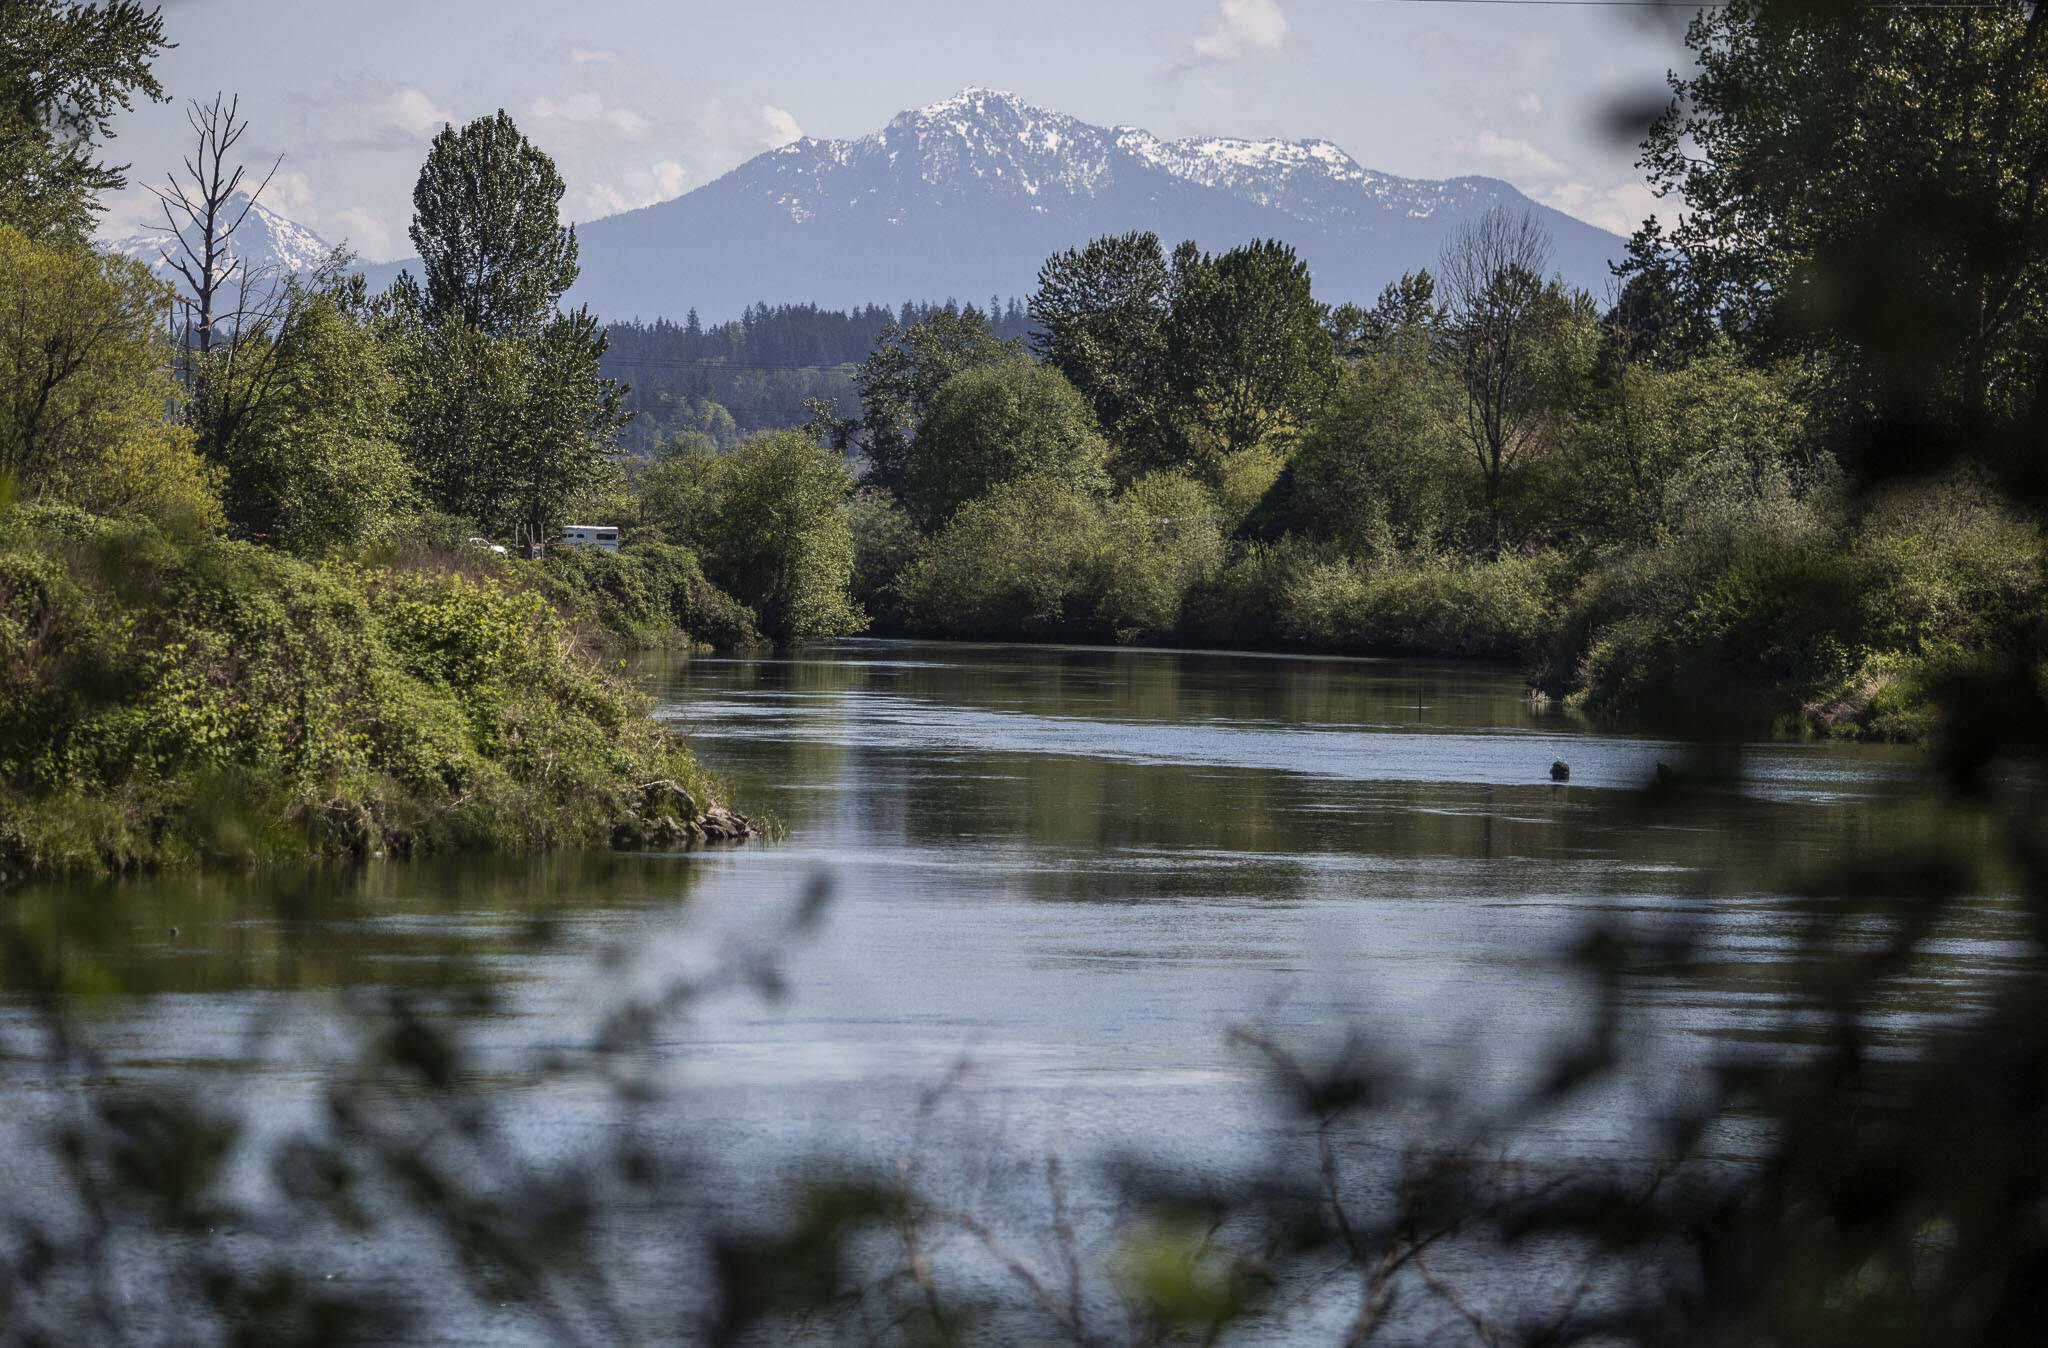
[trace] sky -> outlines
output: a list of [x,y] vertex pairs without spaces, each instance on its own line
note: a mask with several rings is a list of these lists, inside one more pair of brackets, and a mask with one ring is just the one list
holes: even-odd
[[1681,61],[1682,12],[1621,6],[1419,0],[918,0],[861,4],[815,0],[583,0],[347,0],[165,0],[166,35],[178,45],[157,66],[171,104],[140,106],[117,121],[113,157],[131,162],[131,188],[113,201],[103,233],[120,236],[146,224],[154,206],[141,184],[162,178],[189,149],[184,100],[236,93],[251,127],[242,147],[261,168],[282,157],[263,202],[373,262],[409,255],[410,192],[431,136],[443,126],[503,109],[559,164],[567,184],[564,215],[579,222],[673,198],[795,137],[852,138],[969,85],[995,87],[1094,124],[1139,126],[1158,134],[1331,139],[1369,169],[1413,177],[1493,175],[1566,212],[1625,233],[1657,207],[1634,166],[1634,145],[1612,131],[1611,109],[1658,97],[1666,70]]

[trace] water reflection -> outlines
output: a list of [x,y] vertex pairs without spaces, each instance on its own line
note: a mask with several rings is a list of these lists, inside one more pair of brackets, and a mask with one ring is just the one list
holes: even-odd
[[[664,1050],[724,1095],[705,1110],[757,1147],[895,1138],[922,1090],[965,1054],[1027,1132],[1082,1115],[1107,1142],[1156,1133],[1161,1109],[1225,1134],[1250,1106],[1222,1099],[1256,1075],[1227,1045],[1228,1027],[1254,1020],[1310,1036],[1364,1023],[1392,1049],[1506,1078],[1585,1015],[1585,991],[1560,956],[1593,921],[1688,938],[1685,958],[1639,960],[1627,989],[1657,1055],[1698,1055],[1728,1044],[1795,1043],[1811,1032],[1793,947],[1813,904],[1798,881],[1848,858],[1936,839],[1994,853],[1994,823],[1925,791],[1913,750],[1757,745],[1744,753],[1742,777],[1652,809],[1638,792],[1659,762],[1684,763],[1679,745],[1595,731],[1530,702],[1514,675],[1466,666],[1097,649],[860,642],[773,660],[648,660],[639,678],[748,806],[775,812],[789,827],[784,843],[714,856],[454,857],[341,871],[188,877],[10,895],[9,916],[80,994],[137,994],[116,1037],[142,1063],[154,1036],[234,1052],[226,1025],[260,1008],[342,989],[510,981],[490,1023],[500,1044],[557,1043],[619,987],[689,967],[823,873],[839,894],[826,926],[788,959],[789,1002],[710,1004]],[[1893,983],[1893,1034],[1967,1006],[2022,948],[1992,871],[1982,900],[1961,906],[1931,958]],[[606,950],[630,954],[632,977],[591,971]],[[1547,780],[1553,756],[1572,762],[1570,785]]]

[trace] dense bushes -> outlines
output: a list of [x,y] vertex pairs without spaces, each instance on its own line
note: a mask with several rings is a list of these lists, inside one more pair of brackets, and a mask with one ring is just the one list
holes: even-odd
[[1141,634],[1171,633],[1178,625],[1185,596],[1220,565],[1224,546],[1215,507],[1198,483],[1163,471],[1149,475],[1110,502],[1060,476],[1029,474],[963,506],[900,580],[901,599],[911,621],[923,630],[965,636],[1015,636],[1130,640]]
[[1854,512],[1847,505],[1740,520],[1709,520],[1660,546],[1622,553],[1595,570],[1575,600],[1552,653],[1543,682],[1597,712],[1717,731],[1777,729],[1912,739],[1925,729],[1927,681],[1997,654],[1996,633],[2040,610],[2048,591],[2040,534],[1973,482],[1965,479],[1899,490]]
[[19,508],[6,519],[0,556],[0,872],[101,871],[214,858],[255,859],[496,845],[531,847],[604,842],[639,806],[636,785],[673,779],[697,810],[709,804],[708,782],[688,752],[649,718],[637,696],[578,653],[570,632],[540,595],[460,572],[306,563],[243,542],[175,540],[145,525],[108,522],[73,510]]
[[855,551],[848,506],[853,480],[842,458],[799,430],[755,436],[728,452],[678,446],[647,473],[640,501],[641,524],[659,538],[694,549],[711,579],[754,612],[763,632],[780,643],[858,632],[866,621],[850,597]]
[[591,549],[561,550],[534,564],[520,564],[513,574],[568,616],[589,625],[628,649],[646,649],[678,644],[707,646],[722,650],[746,649],[764,644],[753,612],[706,579],[696,555],[686,548],[644,540],[617,554]]

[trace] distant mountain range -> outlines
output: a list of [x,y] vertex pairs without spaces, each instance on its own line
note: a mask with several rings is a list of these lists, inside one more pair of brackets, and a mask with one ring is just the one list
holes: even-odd
[[579,226],[583,275],[571,297],[611,319],[677,317],[694,306],[706,320],[732,316],[754,301],[812,301],[828,306],[956,296],[964,301],[1031,292],[1044,258],[1101,234],[1150,228],[1170,246],[1188,237],[1214,251],[1256,237],[1278,237],[1295,246],[1311,265],[1319,298],[1368,302],[1401,272],[1435,264],[1443,244],[1460,224],[1497,205],[1531,213],[1553,236],[1555,270],[1599,294],[1624,244],[1619,237],[1532,201],[1503,181],[1475,176],[1430,182],[1368,171],[1330,141],[1203,139],[1166,141],[1139,129],[1096,127],[993,90],[970,89],[940,103],[899,115],[877,133],[844,142],[806,138],[761,155],[677,199]]
[[[1169,246],[1189,237],[1214,251],[1257,237],[1282,238],[1306,257],[1320,299],[1368,301],[1405,271],[1433,265],[1456,228],[1497,205],[1532,215],[1553,237],[1553,267],[1570,282],[1602,293],[1623,239],[1531,200],[1505,182],[1493,178],[1408,179],[1368,170],[1328,140],[1163,139],[1133,127],[1095,127],[995,90],[971,88],[947,100],[899,115],[878,132],[853,140],[802,139],[763,154],[678,199],[578,225],[582,276],[569,298],[612,320],[677,318],[694,308],[707,323],[736,316],[755,301],[847,308],[864,304],[1030,294],[1045,258],[1102,234],[1149,228]],[[248,255],[293,270],[308,270],[327,254],[318,235],[258,205],[249,223]],[[154,260],[165,237],[142,233],[109,246]],[[414,261],[365,266],[371,285],[381,287]]]
[[[254,203],[231,240],[231,254],[242,260],[250,273],[267,272],[275,275],[308,274],[328,259],[332,247],[313,231],[269,209],[259,201]],[[179,245],[167,229],[144,229],[100,245],[107,252],[140,260],[161,277],[177,282],[179,277],[168,259],[179,256]],[[234,219],[249,198],[238,192],[231,200],[227,219]],[[189,226],[185,232],[196,240],[196,230]]]

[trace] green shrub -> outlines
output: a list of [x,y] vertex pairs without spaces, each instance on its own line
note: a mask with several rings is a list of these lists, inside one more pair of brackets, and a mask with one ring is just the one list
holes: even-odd
[[706,645],[719,650],[749,649],[765,644],[752,612],[706,579],[695,553],[685,547],[649,541],[633,543],[615,554],[593,549],[563,549],[536,563],[513,563],[511,573],[548,599],[561,612],[600,631],[608,639],[630,649],[649,649],[678,643]]
[[927,528],[941,528],[961,505],[1029,474],[1057,479],[1076,491],[1098,494],[1108,489],[1108,448],[1097,428],[1094,413],[1082,395],[1054,367],[1021,357],[962,370],[940,387],[918,428],[909,457],[909,502]]
[[1394,554],[1373,562],[1354,559],[1327,545],[1318,546],[1289,535],[1273,544],[1252,544],[1194,600],[1192,627],[1204,639],[1232,645],[1274,645],[1353,653],[1526,660],[1542,650],[1553,634],[1567,574],[1563,560],[1551,554],[1484,561],[1422,553]]
[[1093,595],[1098,559],[1106,548],[1107,520],[1102,504],[1091,494],[1055,477],[1033,474],[962,506],[920,559],[900,578],[899,591],[913,627],[934,634],[996,638],[1073,636],[1093,626]]
[[1800,516],[1768,512],[1743,521],[1714,520],[1661,546],[1621,553],[1596,569],[1575,597],[1541,679],[1599,714],[1687,727],[1705,733],[1752,733],[1771,728],[1909,738],[1924,722],[1925,691],[1938,671],[1990,655],[1994,632],[2043,603],[2044,573],[2040,535],[1968,482],[1954,481],[1899,492],[1856,515],[1837,510]]
[[344,563],[313,565],[244,542],[175,540],[146,526],[81,519],[75,511],[15,510],[0,543],[0,872],[88,871],[193,861],[487,846],[526,847],[602,843],[633,804],[636,784],[672,778],[706,803],[709,783],[686,750],[649,718],[639,697],[579,654],[571,632],[544,598],[491,576]]
[[642,498],[642,523],[661,537],[694,550],[708,575],[720,588],[750,608],[766,636],[785,644],[861,631],[867,620],[851,597],[855,547],[848,513],[853,482],[842,457],[799,430],[755,435],[729,451],[681,449],[648,472]]

